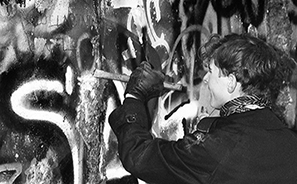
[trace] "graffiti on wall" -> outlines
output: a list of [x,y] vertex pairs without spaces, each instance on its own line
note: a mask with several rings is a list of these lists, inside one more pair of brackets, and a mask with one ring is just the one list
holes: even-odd
[[[296,2],[291,0],[275,0],[269,1],[247,0],[243,1],[233,0],[222,1],[210,0],[86,0],[0,0],[0,11],[0,76],[0,183],[102,183],[145,183],[126,172],[117,156],[117,141],[108,124],[107,119],[112,110],[122,103],[126,83],[120,80],[105,79],[107,74],[121,74],[130,75],[142,60],[148,60],[155,68],[167,74],[169,83],[181,85],[184,90],[168,90],[162,97],[153,100],[148,104],[154,124],[151,131],[155,136],[173,140],[180,138],[186,133],[193,131],[199,121],[197,117],[202,108],[206,108],[214,117],[218,112],[209,106],[207,90],[202,80],[205,73],[202,62],[198,56],[198,49],[213,32],[223,35],[233,32],[240,33],[246,32],[262,38],[289,54],[292,58],[296,58],[297,22]],[[283,92],[279,100],[284,107],[287,122],[290,127],[295,128],[296,87],[296,76],[293,72],[288,86]]]

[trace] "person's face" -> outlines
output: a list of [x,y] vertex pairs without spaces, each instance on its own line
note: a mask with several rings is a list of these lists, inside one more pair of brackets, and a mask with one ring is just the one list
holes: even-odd
[[212,59],[209,65],[208,71],[204,77],[204,79],[203,79],[206,83],[210,92],[210,105],[214,108],[218,109],[222,107],[224,104],[230,100],[230,94],[228,91],[228,86],[230,83],[230,82],[227,76],[224,76],[221,70],[215,65],[213,60]]

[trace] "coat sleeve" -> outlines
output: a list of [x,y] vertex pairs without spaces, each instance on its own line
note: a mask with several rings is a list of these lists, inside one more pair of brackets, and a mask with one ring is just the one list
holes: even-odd
[[204,183],[208,181],[210,176],[218,165],[218,155],[225,153],[221,143],[222,141],[215,136],[211,136],[204,134],[190,134],[177,141],[169,141],[158,138],[153,138],[150,132],[150,123],[148,120],[145,106],[139,101],[135,99],[126,99],[122,106],[113,111],[109,117],[109,122],[118,139],[118,150],[121,161],[125,169],[133,175],[149,183],[176,183],[180,184],[193,183]]

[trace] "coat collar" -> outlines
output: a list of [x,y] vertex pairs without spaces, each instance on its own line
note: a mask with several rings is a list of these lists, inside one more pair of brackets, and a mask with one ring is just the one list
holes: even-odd
[[262,108],[264,109],[260,109],[252,110],[248,112],[233,114],[227,117],[223,117],[237,124],[242,124],[248,126],[261,128],[266,129],[280,129],[289,128],[268,108]]
[[253,110],[246,112],[240,113],[236,113],[226,117],[211,117],[205,118],[200,121],[197,126],[197,130],[200,132],[207,133],[212,129],[220,126],[224,124],[235,124],[239,125],[239,124],[251,127],[266,129],[285,129],[289,128],[268,108],[263,108],[265,109],[259,109]]

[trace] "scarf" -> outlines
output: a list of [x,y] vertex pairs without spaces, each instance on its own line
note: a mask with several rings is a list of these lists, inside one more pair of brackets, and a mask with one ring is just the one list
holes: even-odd
[[250,111],[255,109],[259,109],[267,107],[271,108],[271,101],[266,98],[262,96],[261,97],[256,95],[246,95],[234,99],[226,103],[221,107],[220,112],[220,116],[223,117],[228,116],[235,113],[241,113]]

